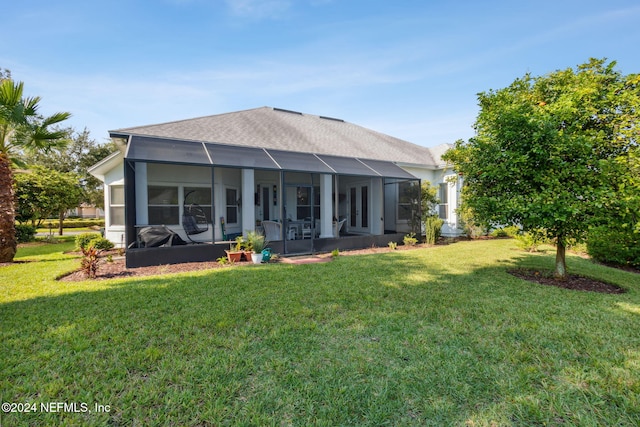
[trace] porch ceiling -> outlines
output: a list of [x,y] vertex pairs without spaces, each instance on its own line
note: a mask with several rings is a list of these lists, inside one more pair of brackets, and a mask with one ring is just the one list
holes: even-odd
[[391,161],[372,160],[268,149],[169,139],[154,137],[132,136],[125,156],[126,160],[177,164],[208,165],[226,167],[233,167],[318,173],[410,179],[418,179]]

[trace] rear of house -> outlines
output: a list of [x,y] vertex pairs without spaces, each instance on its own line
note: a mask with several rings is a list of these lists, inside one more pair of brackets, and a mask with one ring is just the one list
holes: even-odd
[[[380,245],[399,240],[410,230],[410,217],[416,210],[415,188],[424,179],[438,186],[440,199],[439,214],[445,221],[443,235],[455,235],[459,233],[455,209],[459,194],[458,185],[446,181],[450,173],[439,158],[448,145],[429,149],[334,118],[312,115],[269,107],[154,125],[110,131],[111,137],[122,149],[92,167],[90,172],[105,182],[106,237],[117,245],[128,247],[126,264],[130,267],[177,262],[211,260],[223,255],[233,237],[255,230],[265,233],[273,250],[283,254],[308,253]],[[156,248],[146,247],[140,238],[140,230],[150,226],[165,226],[189,245]]]

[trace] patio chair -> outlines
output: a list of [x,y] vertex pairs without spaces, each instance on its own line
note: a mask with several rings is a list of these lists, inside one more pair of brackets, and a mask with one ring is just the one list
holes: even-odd
[[282,240],[281,231],[281,225],[279,222],[271,221],[266,220],[261,222],[263,226],[265,234],[265,239],[268,241],[277,241]]
[[302,227],[302,239],[309,238],[309,240],[312,236],[311,222],[304,222],[303,226]]
[[340,232],[346,221],[346,218],[345,218],[335,224],[335,229],[334,236],[335,238],[339,237],[340,233]]
[[182,225],[188,239],[195,243],[201,243],[192,239],[191,236],[206,232],[209,228],[207,217],[203,208],[199,205],[194,203],[187,205],[186,202],[187,197],[194,191],[191,191],[185,195],[183,204],[184,208],[184,212],[182,218]]

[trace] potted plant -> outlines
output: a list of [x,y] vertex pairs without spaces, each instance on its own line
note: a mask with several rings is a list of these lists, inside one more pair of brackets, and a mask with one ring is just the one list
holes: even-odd
[[241,236],[239,236],[238,244],[238,248],[242,253],[242,255],[246,261],[251,261],[251,256],[253,252],[252,247],[252,243],[249,239],[245,239]]
[[233,244],[229,250],[225,250],[228,260],[232,263],[240,261],[244,252],[243,248],[244,244],[244,240],[242,236],[238,236],[235,240],[235,244]]
[[247,234],[247,239],[249,246],[252,250],[251,258],[254,264],[261,264],[263,257],[263,253],[262,253],[265,248],[267,243],[263,234],[253,231],[248,233]]

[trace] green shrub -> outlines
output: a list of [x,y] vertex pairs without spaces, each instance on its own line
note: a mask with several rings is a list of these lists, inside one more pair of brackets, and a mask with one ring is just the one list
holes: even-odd
[[87,248],[90,242],[98,237],[100,237],[98,234],[94,233],[81,233],[76,236],[75,239],[76,246],[76,250],[80,250],[85,249]]
[[513,225],[512,226],[508,226],[503,228],[504,231],[508,237],[512,237],[513,238],[519,234],[520,232],[520,227]]
[[412,246],[416,245],[418,241],[415,237],[415,233],[411,233],[409,234],[404,236],[403,241],[404,245],[408,246]]
[[493,230],[490,234],[493,237],[499,238],[510,237],[515,237],[519,234],[520,230],[521,229],[517,226],[509,226],[505,227],[501,227]]
[[538,250],[538,246],[543,243],[543,239],[529,232],[524,232],[526,233],[519,234],[515,236],[516,243],[520,248],[525,250],[529,252],[535,252]]
[[496,238],[500,238],[509,237],[504,229],[505,228],[498,228],[496,229],[495,229],[490,232],[490,236]]
[[478,222],[472,209],[470,208],[464,203],[456,210],[459,216],[459,220],[465,234],[470,238],[475,239],[482,236],[486,235],[488,231],[488,225],[478,223]]
[[438,240],[441,234],[441,229],[444,222],[443,220],[436,216],[430,216],[425,219],[425,243],[430,244],[435,244]]
[[395,251],[397,247],[397,243],[393,241],[389,241],[388,243],[388,247],[393,251],[394,249]]
[[16,234],[16,238],[18,243],[22,243],[29,242],[35,240],[35,236],[37,231],[36,227],[26,224],[16,224],[15,226]]
[[640,234],[632,230],[618,230],[605,227],[598,227],[589,231],[587,242],[587,253],[595,260],[599,262],[640,268]]
[[114,244],[110,241],[107,239],[103,237],[94,237],[93,239],[89,241],[88,246],[88,247],[93,248],[97,250],[108,250],[113,248]]

